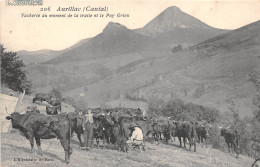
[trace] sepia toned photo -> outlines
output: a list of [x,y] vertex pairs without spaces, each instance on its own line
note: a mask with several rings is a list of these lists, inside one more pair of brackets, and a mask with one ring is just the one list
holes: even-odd
[[260,167],[260,0],[229,1],[207,0],[202,1],[174,0],[100,0],[0,0],[0,37],[1,71],[0,115],[1,127],[1,167],[61,167],[65,166],[78,167],[221,167]]

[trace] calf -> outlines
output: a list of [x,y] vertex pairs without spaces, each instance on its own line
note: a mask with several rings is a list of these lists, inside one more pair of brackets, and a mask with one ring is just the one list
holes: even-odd
[[221,136],[223,136],[228,146],[228,152],[230,152],[230,148],[233,148],[236,153],[236,158],[240,157],[239,156],[239,136],[238,131],[228,127],[226,128],[222,128],[221,131]]
[[12,127],[19,130],[23,136],[24,136],[30,141],[31,147],[31,152],[34,152],[34,139],[36,140],[36,144],[38,148],[40,156],[41,154],[42,156],[41,144],[40,139],[49,139],[57,137],[60,141],[62,146],[63,146],[65,153],[65,161],[68,165],[70,158],[71,153],[72,155],[72,150],[70,146],[71,134],[70,122],[70,118],[66,115],[48,116],[41,114],[32,113],[22,114],[15,112],[5,118],[12,121]]

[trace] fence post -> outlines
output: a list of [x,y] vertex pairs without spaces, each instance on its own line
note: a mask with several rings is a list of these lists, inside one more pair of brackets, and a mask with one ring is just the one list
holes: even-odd
[[14,112],[17,112],[15,111],[19,110],[20,105],[21,101],[23,98],[25,94],[25,89],[22,94],[23,95],[20,95],[19,99],[18,97],[18,102],[15,108]]

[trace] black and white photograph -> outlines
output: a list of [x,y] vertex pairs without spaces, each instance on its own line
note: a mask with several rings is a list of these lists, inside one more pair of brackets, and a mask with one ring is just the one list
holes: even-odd
[[1,65],[0,109],[1,133],[1,167],[8,167],[144,167],[260,167],[260,0],[229,1],[219,0],[134,0],[0,0],[0,43]]

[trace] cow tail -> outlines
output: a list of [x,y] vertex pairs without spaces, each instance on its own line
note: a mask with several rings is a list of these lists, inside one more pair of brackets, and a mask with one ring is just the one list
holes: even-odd
[[126,144],[125,141],[125,134],[123,128],[123,124],[124,120],[122,120],[119,126],[119,138],[117,142],[119,146],[119,149],[123,151],[125,151]]
[[123,119],[120,125],[120,129],[121,137],[124,138],[125,138],[125,134],[122,126],[124,122],[124,121]]
[[72,136],[71,132],[72,130],[71,129],[72,125],[71,124],[71,120],[69,116],[67,116],[67,117],[69,124],[69,134],[68,139],[69,137],[68,141],[69,153],[71,154],[72,153],[71,144],[71,134]]
[[196,138],[196,132],[195,123],[193,123],[192,128],[191,137]]

